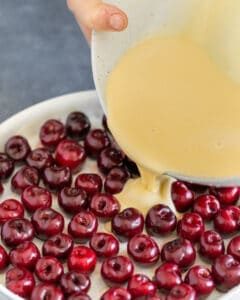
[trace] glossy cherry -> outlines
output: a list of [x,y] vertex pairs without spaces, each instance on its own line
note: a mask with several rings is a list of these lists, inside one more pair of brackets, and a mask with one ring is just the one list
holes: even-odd
[[128,179],[130,175],[129,174],[124,168],[114,167],[116,168],[111,169],[109,173],[107,175],[104,184],[104,189],[107,193],[114,194],[120,193],[123,190],[124,186]]
[[190,285],[194,288],[198,296],[207,296],[211,294],[215,287],[214,280],[210,271],[210,270],[205,267],[197,265],[191,268],[190,268],[185,278],[185,283],[186,283]]
[[197,297],[196,292],[194,289],[194,288],[187,284],[183,283],[179,285],[177,285],[171,289],[170,293],[167,295],[166,300],[197,300]]
[[91,126],[89,118],[82,112],[76,111],[71,113],[67,116],[66,125],[66,130],[67,136],[78,141],[84,139],[87,134],[89,131]]
[[117,215],[120,210],[120,204],[117,199],[113,195],[106,193],[98,193],[93,196],[91,200],[90,207],[91,211],[98,217],[103,219],[108,220],[112,218]]
[[99,232],[94,234],[90,241],[90,246],[95,252],[98,257],[102,257],[105,258],[117,255],[117,254],[119,251],[119,243],[117,239],[112,235],[107,233]]
[[50,189],[59,191],[60,190],[64,187],[70,186],[72,181],[72,175],[70,170],[68,167],[56,166],[52,166],[45,168],[43,172],[43,180],[45,185],[50,188]]
[[68,258],[67,264],[70,271],[77,271],[88,274],[93,272],[95,268],[97,260],[97,258],[95,253],[91,248],[84,246],[78,246],[74,248],[73,249]]
[[12,137],[6,142],[5,147],[5,151],[9,158],[10,157],[12,160],[17,161],[24,161],[31,150],[30,146],[27,140],[27,139],[22,136],[18,135]]
[[64,227],[64,219],[62,215],[53,209],[51,208],[40,208],[36,210],[32,216],[31,220],[35,230],[36,236],[44,240],[62,232]]
[[155,295],[157,288],[155,283],[149,279],[150,278],[145,275],[141,274],[134,274],[130,279],[128,283],[128,290],[134,299],[137,299],[142,297],[153,296]]
[[187,185],[182,182],[178,181],[177,181],[172,184],[171,194],[172,196],[172,200],[178,212],[184,212],[188,210],[193,204],[194,200],[194,194],[187,186]]
[[71,295],[66,299],[68,300],[91,300],[90,296],[87,295],[87,294],[80,292],[76,293],[75,293]]
[[39,280],[44,282],[51,283],[58,282],[62,275],[64,271],[63,266],[59,260],[54,257],[48,257],[46,256],[41,258],[37,261],[35,269],[35,273],[37,277]]
[[90,131],[89,132],[85,139],[84,145],[87,152],[89,156],[94,157],[96,158],[100,153],[103,149],[110,146],[110,140],[107,134],[104,130],[100,129],[94,129]]
[[204,258],[209,260],[213,260],[217,257],[225,252],[225,248],[223,240],[219,233],[216,232],[212,230],[208,230],[203,233],[200,239],[199,248],[199,252]]
[[72,140],[68,140],[66,139],[61,141],[58,145],[56,149],[55,156],[56,162],[61,166],[69,167],[72,170],[78,170],[79,168],[84,162],[86,158],[86,155],[84,147]]
[[102,181],[101,177],[97,174],[93,173],[83,173],[78,175],[75,182],[75,186],[84,190],[87,194],[90,197],[97,193],[101,192],[103,184]]
[[55,236],[49,238],[43,243],[42,250],[42,254],[45,256],[50,256],[55,257],[59,259],[64,259],[68,257],[71,252],[73,248],[73,242],[72,238],[68,235],[64,233],[60,233],[56,235],[53,235]]
[[121,167],[123,166],[124,156],[122,152],[122,151],[116,149],[111,147],[109,147],[107,148],[102,150],[98,158],[97,162],[99,170],[104,174],[106,174],[112,169],[116,167]]
[[0,271],[1,271],[7,267],[9,263],[9,256],[7,252],[4,247],[0,245]]
[[227,207],[220,209],[214,220],[214,226],[217,231],[222,234],[231,234],[238,230],[240,226],[240,208],[236,206],[227,206]]
[[14,199],[7,199],[0,203],[0,224],[2,224],[9,220],[16,218],[23,218],[24,216],[24,209],[22,204],[18,201]]
[[182,283],[182,280],[181,271],[177,264],[169,262],[165,262],[156,269],[155,274],[155,280],[157,285],[159,289],[167,290],[171,290],[173,287]]
[[81,211],[72,218],[68,226],[68,233],[77,241],[81,243],[85,243],[88,240],[92,238],[93,234],[97,231],[98,225],[98,221],[95,215],[90,211]]
[[55,285],[54,284],[46,283],[41,283],[37,285],[36,285],[32,292],[30,299],[31,300],[65,300],[64,295],[61,289]]
[[226,292],[230,289],[239,284],[240,284],[240,262],[236,260],[233,256],[229,255],[222,255],[218,257],[217,257],[213,265],[212,266],[212,274],[218,289],[222,292]]
[[10,158],[4,153],[0,153],[0,180],[4,180],[9,178],[12,174],[14,170],[14,161]]
[[10,260],[12,265],[16,267],[29,269],[30,271],[35,269],[35,266],[37,262],[40,257],[40,253],[37,247],[34,243],[27,241],[26,241],[21,244],[20,244],[15,248],[11,250],[9,254]]
[[183,238],[188,239],[192,242],[197,242],[200,238],[205,229],[204,224],[202,218],[199,214],[195,213],[185,213],[182,218],[178,223],[178,229],[177,227],[178,235]]
[[175,215],[169,207],[165,205],[161,204],[157,204],[150,209],[147,214],[145,222],[148,233],[152,235],[162,235],[169,234],[175,230],[177,223],[177,219]]
[[51,150],[54,150],[59,143],[59,142],[65,138],[65,129],[63,124],[59,121],[54,119],[49,119],[51,120],[48,120],[41,126],[40,131],[40,139],[43,145]]
[[65,295],[70,295],[74,293],[80,292],[87,293],[90,287],[91,283],[89,276],[85,274],[74,271],[71,271],[62,275],[60,280],[60,284],[63,290]]
[[217,198],[219,201],[221,205],[235,205],[238,200],[240,195],[239,192],[239,188],[237,187],[221,187],[217,188],[212,188],[211,191]]
[[237,236],[233,238],[229,243],[227,249],[227,253],[233,256],[236,260],[240,261],[240,236]]
[[35,212],[38,208],[47,208],[51,207],[52,203],[52,196],[50,192],[48,190],[41,187],[35,186],[30,186],[25,189],[24,190],[21,196],[22,203],[23,203],[25,208],[31,213]]
[[101,271],[101,275],[108,285],[117,285],[122,284],[129,280],[133,274],[134,268],[133,264],[129,258],[124,256],[116,256],[108,258],[102,263]]
[[125,238],[130,238],[137,234],[141,233],[143,231],[144,223],[144,218],[143,216],[137,209],[133,208],[126,208],[115,216],[112,220],[112,230],[117,234]]
[[137,234],[132,237],[129,241],[127,251],[128,249],[128,254],[137,262],[141,263],[142,264],[149,264],[156,263],[158,260],[160,255],[160,251],[158,246],[154,239],[153,240],[150,236],[143,234]]
[[120,287],[113,287],[115,288],[111,288],[104,293],[101,297],[100,300],[113,300],[117,299],[126,300],[132,300],[132,296],[131,295],[127,289]]
[[8,289],[19,296],[24,298],[28,298],[30,296],[35,285],[35,280],[32,273],[24,268],[19,268],[16,267],[9,269],[6,274],[6,279],[5,283],[7,288]]
[[220,204],[218,200],[215,196],[211,195],[201,195],[203,196],[199,196],[194,202],[193,211],[201,216],[203,220],[208,221],[212,220],[218,212],[220,209]]
[[26,159],[27,164],[31,167],[33,167],[39,171],[40,172],[42,172],[45,168],[50,166],[53,165],[54,161],[52,156],[50,152],[47,149],[43,148],[39,148],[32,150],[28,155]]
[[34,235],[34,230],[33,226],[29,220],[22,218],[15,218],[17,219],[12,219],[5,222],[2,227],[1,230],[1,238],[2,240],[7,246],[12,247],[17,246],[21,244],[26,241],[30,241],[33,239]]
[[161,252],[161,257],[163,261],[173,262],[174,263],[178,265],[179,267],[184,269],[190,266],[194,263],[196,256],[196,252],[192,244],[189,240],[180,238],[181,239],[176,239],[165,244],[164,245]]
[[86,192],[83,189],[79,188],[69,187],[65,187],[59,192],[58,197],[58,202],[60,207],[66,212],[72,214],[78,213],[80,211],[87,208],[88,204],[88,200]]
[[40,180],[40,178],[37,170],[34,168],[26,166],[25,166],[20,169],[20,170],[16,172],[14,176],[12,177],[11,184],[13,190],[18,193],[22,193],[24,189],[28,187],[29,186],[38,185]]

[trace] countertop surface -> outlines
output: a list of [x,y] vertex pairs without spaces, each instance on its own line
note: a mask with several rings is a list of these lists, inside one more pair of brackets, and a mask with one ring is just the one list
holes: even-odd
[[22,1],[16,0],[0,0],[0,112],[0,122],[12,115],[29,106],[46,99],[64,94],[82,90],[91,89],[94,87],[91,71],[90,58],[90,51],[73,17],[66,7],[66,0],[26,0]]

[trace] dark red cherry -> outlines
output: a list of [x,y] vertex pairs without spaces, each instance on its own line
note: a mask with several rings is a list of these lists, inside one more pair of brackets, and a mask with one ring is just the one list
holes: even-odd
[[27,140],[27,139],[22,136],[18,135],[12,137],[6,142],[5,147],[5,151],[6,153],[12,160],[17,161],[24,161],[31,150],[30,146]]
[[93,196],[91,200],[90,207],[91,211],[98,217],[103,219],[108,220],[114,217],[118,213],[120,209],[120,205],[117,199],[113,195],[106,193],[98,193]]
[[26,166],[25,166],[20,169],[20,170],[16,172],[14,176],[12,177],[11,184],[13,190],[18,193],[22,193],[24,189],[30,186],[37,185],[39,184],[40,178],[37,170],[34,168]]
[[35,268],[35,273],[37,277],[40,281],[43,281],[49,283],[57,283],[60,279],[64,271],[63,266],[59,260],[54,257],[48,257],[47,256],[40,258],[37,262]]
[[52,156],[50,152],[47,149],[43,148],[37,148],[29,153],[26,159],[27,164],[31,167],[33,167],[37,169],[38,171],[42,172],[44,168],[48,167],[52,165],[54,161]]
[[62,275],[60,280],[60,284],[63,290],[65,295],[71,295],[74,293],[80,292],[87,293],[90,287],[91,283],[89,276],[85,274],[74,271],[72,271]]
[[4,248],[4,247],[0,245],[0,271],[1,271],[7,267],[9,263],[9,256],[7,252]]
[[107,148],[102,150],[98,158],[98,162],[97,160],[99,170],[104,174],[106,174],[112,169],[116,167],[122,167],[123,165],[124,156],[122,152],[114,148],[109,147]]
[[73,248],[73,242],[72,238],[68,235],[64,233],[60,233],[56,235],[55,235],[44,242],[42,248],[42,252],[44,256],[50,256],[55,257],[59,259],[64,259],[68,257],[71,252]]
[[193,183],[185,182],[185,183],[189,189],[195,193],[199,194],[203,194],[207,192],[209,188],[209,187],[204,185]]
[[177,224],[177,220],[175,215],[169,207],[165,205],[161,204],[157,204],[150,209],[147,214],[145,222],[148,233],[152,235],[162,235],[169,234],[175,230]]
[[58,201],[59,205],[64,211],[68,213],[73,214],[77,213],[83,209],[86,209],[88,205],[88,200],[86,192],[82,189],[80,188],[66,187],[62,189],[58,195]]
[[187,239],[188,239],[192,242],[197,242],[200,238],[202,234],[204,231],[204,224],[202,218],[199,214],[195,213],[185,213],[181,220],[178,222],[178,226],[177,230],[180,237]]
[[197,297],[196,292],[194,289],[194,288],[187,284],[183,283],[179,285],[177,285],[171,289],[170,293],[167,296],[166,300],[197,300]]
[[233,238],[229,243],[227,249],[227,253],[233,256],[236,260],[240,261],[240,236],[237,236]]
[[212,230],[208,230],[203,233],[200,239],[199,252],[204,258],[209,260],[213,260],[217,257],[222,254],[224,254],[225,250],[224,243],[222,238],[219,233],[216,232]]
[[0,153],[0,180],[4,180],[9,178],[12,174],[14,170],[14,161],[10,158],[4,153]]
[[97,174],[91,173],[83,173],[78,175],[75,182],[75,186],[84,190],[87,194],[90,197],[97,193],[101,192],[103,186],[101,177]]
[[65,299],[62,291],[60,288],[53,284],[47,283],[41,283],[37,285],[36,285],[32,292],[30,299],[31,300],[63,300]]
[[7,199],[0,203],[0,224],[2,224],[9,220],[16,218],[23,218],[24,216],[24,209],[22,204],[18,201],[14,199]]
[[119,243],[117,239],[112,235],[107,233],[102,233],[98,232],[93,235],[90,242],[90,246],[95,252],[98,257],[103,257],[105,258],[113,256],[118,254],[119,248]]
[[199,196],[194,202],[193,210],[194,212],[199,214],[205,221],[209,221],[213,219],[220,209],[220,204],[218,200],[215,196],[211,195],[201,195],[203,196]]
[[152,281],[151,282],[150,278],[145,275],[141,274],[134,274],[130,279],[128,283],[128,290],[134,299],[138,299],[142,297],[153,296],[156,294],[156,290],[157,290],[156,284]]
[[157,285],[159,289],[167,290],[171,290],[173,287],[182,283],[182,280],[181,271],[177,264],[169,262],[164,262],[155,272],[155,280]]
[[124,288],[120,287],[113,287],[115,288],[111,288],[104,293],[101,297],[100,300],[114,300],[118,299],[123,300],[132,300],[132,297],[128,290]]
[[218,188],[212,188],[211,191],[217,198],[219,201],[221,205],[235,205],[239,198],[239,188],[237,187],[220,187]]
[[87,294],[80,292],[76,293],[75,293],[71,295],[66,299],[68,300],[91,300],[90,296],[87,295]]
[[222,234],[231,234],[238,230],[240,226],[240,208],[235,206],[228,206],[226,207],[221,209],[215,217],[214,222],[214,226],[217,231]]
[[73,249],[68,258],[67,265],[68,263],[68,269],[71,271],[76,271],[88,274],[93,272],[96,266],[97,261],[97,257],[95,253],[91,248],[84,246],[78,246],[74,248]]
[[177,181],[172,184],[172,188],[171,192],[172,196],[172,200],[178,212],[184,212],[188,210],[193,204],[194,200],[194,193],[182,182]]
[[84,145],[88,155],[96,158],[100,153],[103,149],[110,146],[110,140],[106,132],[101,129],[93,129],[86,136]]
[[127,181],[129,177],[129,173],[123,168],[116,167],[112,169],[111,169],[109,173],[107,175],[104,184],[104,189],[107,193],[114,194],[120,193],[123,189],[125,184]]
[[70,186],[72,181],[72,175],[70,170],[68,167],[56,166],[52,166],[45,168],[43,172],[43,178],[44,184],[48,187],[53,190],[57,190],[58,191],[65,187]]
[[89,131],[91,126],[89,118],[82,112],[76,111],[69,114],[66,121],[66,132],[69,137],[78,141],[84,139],[87,134]]
[[65,138],[65,129],[63,124],[59,121],[54,119],[51,119],[47,121],[41,126],[40,133],[40,139],[43,145],[49,149],[52,150],[54,150],[59,143],[59,142]]

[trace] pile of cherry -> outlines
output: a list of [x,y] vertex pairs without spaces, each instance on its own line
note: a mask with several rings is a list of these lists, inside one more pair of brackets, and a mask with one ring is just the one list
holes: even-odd
[[[187,300],[202,299],[210,295],[215,288],[222,292],[226,292],[240,283],[240,236],[235,235],[240,228],[240,209],[236,204],[239,198],[239,187],[220,188],[199,186],[177,181],[172,184],[172,199],[177,211],[183,213],[182,217],[178,222],[174,213],[168,206],[161,204],[156,205],[149,210],[145,218],[137,208],[130,207],[121,211],[120,204],[114,195],[120,192],[129,178],[137,178],[139,174],[136,166],[119,148],[108,130],[105,117],[103,120],[103,129],[92,129],[88,117],[80,112],[74,112],[68,115],[65,125],[57,120],[47,120],[40,129],[40,139],[42,146],[32,150],[27,140],[21,136],[13,136],[6,142],[4,153],[0,153],[0,195],[4,190],[4,185],[10,177],[12,190],[19,195],[20,200],[6,199],[0,202],[1,241],[8,247],[9,251],[0,245],[0,270],[6,269],[5,283],[7,288],[23,298],[34,300],[89,300],[88,292],[91,285],[91,274],[94,270],[98,259],[101,264],[101,276],[110,288],[101,296],[101,300],[160,300]],[[150,279],[147,275],[134,273],[134,263],[145,267],[156,266],[155,272]],[[86,160],[96,161],[99,173],[84,173],[80,170]],[[71,221],[67,225],[62,214],[52,208],[52,194],[57,195],[58,203],[63,213],[71,216]],[[160,246],[152,236],[169,238],[176,231],[178,237]],[[99,231],[99,222],[111,222],[112,234]],[[127,242],[128,256],[119,254],[120,243]],[[194,265],[197,253],[208,265]],[[43,241],[41,252],[33,241],[34,237]],[[232,238],[227,246],[225,239]],[[63,232],[66,224],[68,233]],[[64,271],[65,262],[67,266]]]

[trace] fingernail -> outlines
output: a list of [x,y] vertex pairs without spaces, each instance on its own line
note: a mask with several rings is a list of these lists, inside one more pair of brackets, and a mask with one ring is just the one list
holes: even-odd
[[122,30],[124,27],[125,22],[123,17],[119,14],[115,14],[111,15],[110,19],[109,23],[110,21],[110,27],[111,25],[112,29],[117,30]]

